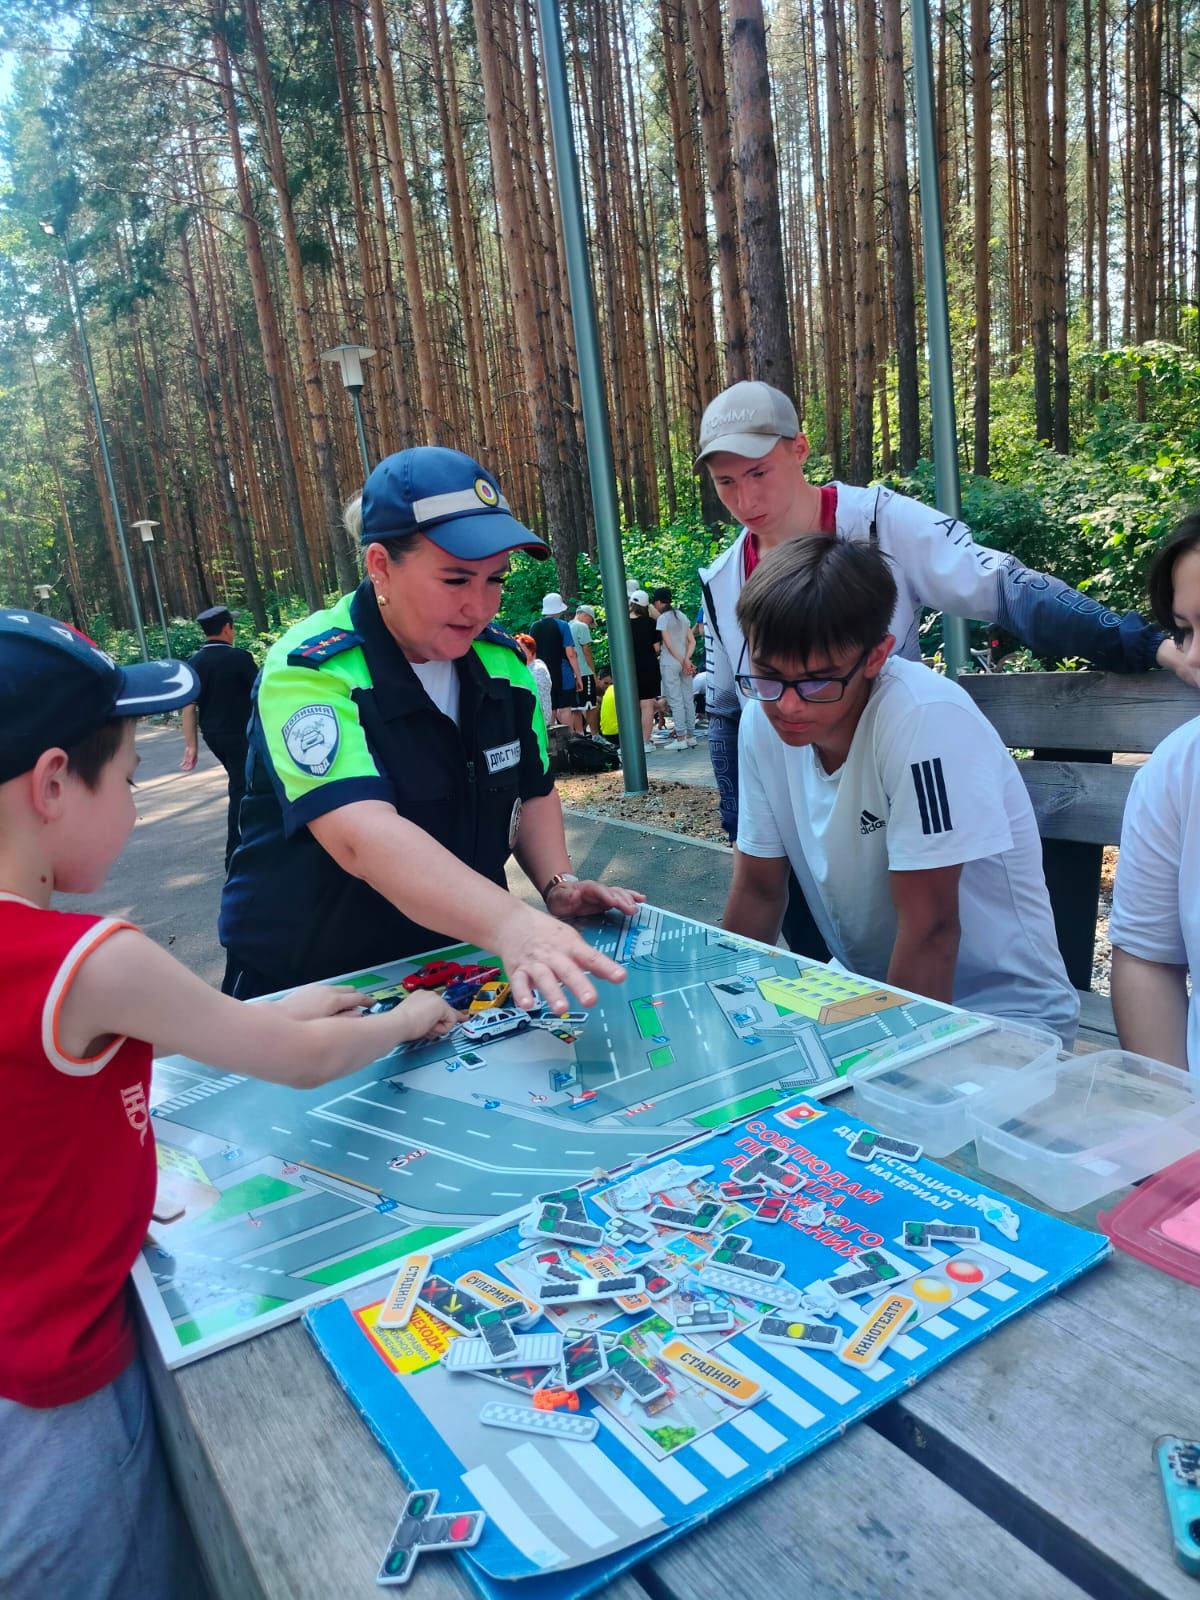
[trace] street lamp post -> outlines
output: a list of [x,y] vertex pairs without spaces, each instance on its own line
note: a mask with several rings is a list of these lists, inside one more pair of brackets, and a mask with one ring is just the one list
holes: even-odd
[[[61,240],[60,259],[64,269],[70,307],[80,343],[82,360],[96,427],[98,448],[100,452],[125,575],[131,603],[134,624],[143,660],[148,661],[149,657],[137,592],[108,449],[89,346],[86,336],[76,284],[65,241]],[[53,222],[43,217],[38,225],[49,237],[60,238]]]
[[355,419],[358,443],[363,469],[364,477],[369,475],[372,467],[366,437],[361,402],[361,396],[364,380],[361,362],[375,354],[374,348],[355,344],[344,343],[322,352],[321,360],[338,365],[344,387],[351,396]]
[[155,599],[163,635],[165,652],[168,659],[173,657],[154,553],[154,536],[153,529],[161,524],[146,518],[134,521],[132,525],[138,532],[147,554]]
[[36,609],[40,612],[45,610],[53,591],[52,585],[42,583],[34,585],[34,592],[37,602]]

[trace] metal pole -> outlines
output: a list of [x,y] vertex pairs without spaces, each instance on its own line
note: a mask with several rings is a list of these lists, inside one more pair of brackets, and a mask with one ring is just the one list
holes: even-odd
[[83,363],[96,426],[98,446],[100,451],[126,579],[129,592],[135,628],[143,660],[148,661],[149,657],[136,587],[109,454],[88,342],[86,336],[73,272],[68,256],[65,239],[61,254],[68,286],[69,299],[80,342]]
[[561,29],[556,0],[538,0],[544,76],[550,109],[555,172],[557,180],[577,353],[590,488],[594,514],[619,726],[625,793],[646,793],[648,787],[618,513],[611,436],[603,383],[593,288],[589,268],[583,210],[572,127]]
[[165,613],[161,591],[157,574],[153,542],[147,542],[146,545],[154,594],[164,640],[165,653],[168,659],[173,659],[173,655]]
[[[958,519],[961,503],[944,247],[933,106],[932,61],[928,0],[913,0],[914,88],[918,128],[919,185],[924,258],[928,348],[935,475],[935,495],[939,509]],[[951,676],[966,669],[970,661],[967,621],[943,614],[943,634],[946,663]]]
[[346,385],[352,401],[357,434],[358,445],[364,473],[364,477],[369,476],[372,468],[368,447],[361,403],[362,385]]

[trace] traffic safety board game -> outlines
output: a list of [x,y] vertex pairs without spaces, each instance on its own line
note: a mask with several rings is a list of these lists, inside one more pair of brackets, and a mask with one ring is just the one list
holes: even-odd
[[[1104,1259],[1105,1239],[994,1194],[829,1106],[797,1096],[614,1178],[544,1189],[511,1225],[440,1254],[415,1253],[400,1270],[307,1313],[307,1326],[324,1357],[412,1490],[436,1493],[442,1521],[471,1531],[460,1559],[482,1595],[497,1600],[511,1579],[544,1600],[574,1600],[815,1450],[972,1343]],[[380,1578],[415,1559],[420,1529],[411,1517],[399,1527]]]
[[985,1024],[966,1014],[644,906],[630,919],[612,915],[582,927],[588,940],[627,966],[624,985],[598,984],[599,1002],[590,1012],[525,1014],[508,1004],[504,973],[488,954],[460,946],[340,979],[361,990],[365,1004],[400,1005],[412,988],[439,988],[469,1015],[452,1037],[403,1049],[336,1083],[305,1092],[212,1069],[180,1055],[156,1062],[151,1097],[163,1202],[133,1277],[166,1364],[176,1366],[293,1318],[309,1307],[466,1228],[485,1226],[557,1184],[650,1157],[703,1130],[769,1107],[798,1089],[819,1095],[837,1088],[847,1068],[875,1044],[925,1042],[930,1033],[961,1036]]

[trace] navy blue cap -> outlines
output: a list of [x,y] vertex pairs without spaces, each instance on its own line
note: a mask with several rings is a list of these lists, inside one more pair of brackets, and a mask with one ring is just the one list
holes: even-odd
[[421,446],[398,452],[384,459],[370,474],[363,489],[361,536],[362,545],[421,532],[446,553],[463,560],[483,560],[517,548],[542,559],[550,556],[548,546],[513,516],[494,475],[467,454],[445,447]]
[[233,623],[234,617],[229,607],[222,605],[217,605],[206,609],[195,617],[195,622],[203,628],[208,624],[215,624],[218,630],[227,623]]
[[36,612],[0,609],[0,783],[31,770],[43,752],[53,748],[69,748],[110,721],[170,711],[198,698],[200,682],[190,667],[178,661],[160,661],[123,667],[77,630]]

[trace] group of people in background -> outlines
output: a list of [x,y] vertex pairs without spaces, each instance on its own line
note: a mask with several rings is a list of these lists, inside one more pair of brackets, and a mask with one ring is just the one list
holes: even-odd
[[675,605],[672,591],[663,585],[650,592],[635,588],[629,596],[633,657],[641,719],[641,735],[646,753],[653,751],[652,736],[660,702],[665,700],[672,720],[674,738],[666,747],[681,750],[697,746],[695,705],[691,685],[696,670],[693,659],[698,641],[688,614]]
[[[612,670],[598,668],[594,656],[595,611],[588,604],[579,604],[568,622],[568,606],[558,591],[544,595],[541,614],[526,632],[515,634],[533,674],[546,723],[620,744]],[[697,697],[695,692],[697,633],[686,612],[675,605],[671,589],[661,586],[650,593],[631,584],[628,599],[641,736],[646,753],[653,751],[656,727],[665,731],[668,711],[674,736],[663,740],[664,747],[680,750],[697,747]]]

